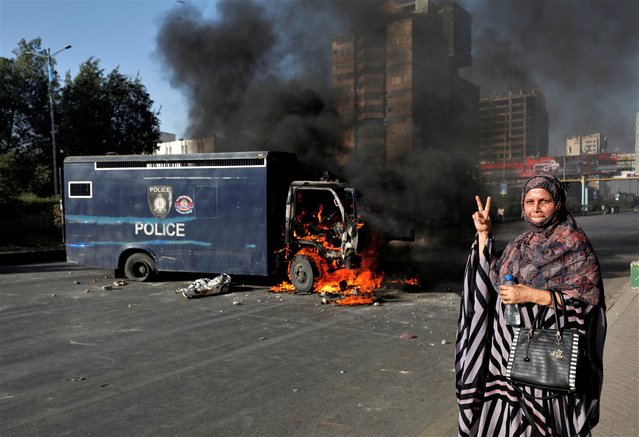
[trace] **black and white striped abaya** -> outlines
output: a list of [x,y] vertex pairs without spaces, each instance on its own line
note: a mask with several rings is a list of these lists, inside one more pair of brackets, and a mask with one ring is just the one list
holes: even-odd
[[[464,289],[461,304],[456,344],[456,389],[459,408],[459,436],[531,436],[536,434],[523,414],[515,391],[503,375],[507,364],[513,329],[504,324],[502,305],[490,276],[490,266],[495,257],[494,240],[490,237],[484,250],[484,257],[479,256],[477,238],[474,243],[466,267]],[[546,436],[577,436],[582,430],[584,435],[590,435],[589,429],[598,422],[599,410],[597,403],[588,418],[593,399],[598,400],[600,394],[603,368],[602,359],[605,330],[605,309],[603,305],[594,305],[566,296],[566,307],[569,326],[578,327],[583,335],[589,335],[588,347],[591,358],[579,371],[581,388],[578,395],[565,395],[547,400],[525,400],[529,412],[534,419],[537,432]],[[540,306],[533,304],[524,304],[520,306],[523,326],[530,326]],[[553,309],[546,312],[544,327],[553,328],[555,324]],[[534,389],[535,397],[550,394],[544,390]]]

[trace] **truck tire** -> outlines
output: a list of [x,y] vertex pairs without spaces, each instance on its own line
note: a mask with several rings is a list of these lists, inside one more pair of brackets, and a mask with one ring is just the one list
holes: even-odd
[[316,271],[308,258],[302,255],[296,255],[290,263],[290,270],[289,270],[291,281],[296,290],[306,293],[311,291],[313,289],[314,281],[316,277]]
[[130,255],[125,262],[124,271],[125,275],[129,280],[136,281],[147,281],[152,279],[156,275],[157,269],[156,265],[152,257],[145,253],[138,252]]

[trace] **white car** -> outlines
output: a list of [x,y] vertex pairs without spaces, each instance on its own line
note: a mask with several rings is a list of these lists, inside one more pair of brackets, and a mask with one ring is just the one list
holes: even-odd
[[541,161],[536,164],[535,164],[533,168],[536,173],[547,172],[552,172],[556,171],[560,169],[560,165],[557,161],[553,160],[544,160],[546,161]]

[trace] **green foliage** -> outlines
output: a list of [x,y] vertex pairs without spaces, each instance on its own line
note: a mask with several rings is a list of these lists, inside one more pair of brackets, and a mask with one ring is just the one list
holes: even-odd
[[21,40],[14,52],[15,58],[0,58],[0,186],[0,201],[16,197],[22,193],[34,193],[40,196],[50,195],[53,191],[51,122],[49,95],[52,103],[56,130],[57,165],[61,166],[64,156],[104,154],[108,152],[123,154],[152,153],[159,139],[159,121],[152,109],[153,102],[138,77],[132,78],[123,75],[116,69],[105,76],[96,59],[90,58],[81,65],[77,76],[73,79],[67,71],[64,86],[60,86],[58,73],[55,69],[55,58],[51,58],[52,78],[50,83],[47,73],[47,51],[41,48],[40,38],[28,42]]
[[51,194],[52,188],[52,176],[50,164],[40,164],[39,160],[34,151],[28,150],[20,153],[13,151],[5,153],[0,153],[0,203],[5,203],[17,198],[24,193],[33,193],[40,196],[47,196]]
[[32,193],[25,193],[20,195],[18,199],[19,201],[17,209],[19,214],[44,214],[48,215],[53,212],[53,207],[59,204],[59,197],[57,196],[40,197]]
[[0,249],[5,250],[32,248],[62,248],[62,233],[56,217],[56,209],[59,210],[59,198],[55,196],[47,197],[39,197],[30,193],[14,198],[10,205],[5,206],[11,213],[0,216],[0,224],[5,230],[10,228],[11,232],[0,233]]
[[8,152],[0,154],[0,205],[7,205],[17,199],[21,191],[20,183],[19,183],[17,175],[18,171],[16,163],[16,152]]
[[90,59],[81,65],[80,70],[75,79],[67,77],[62,95],[62,112],[60,122],[60,143],[64,148],[65,155],[100,155],[112,152],[123,154],[151,153],[155,150],[159,137],[159,122],[156,114],[151,111],[152,101],[138,78],[131,79],[121,74],[117,69],[105,76],[96,59]]
[[[16,59],[0,58],[0,67],[3,79],[0,89],[0,115],[2,113],[0,145],[0,152],[12,150],[20,153],[29,150],[36,151],[43,161],[51,157],[50,138],[49,102],[48,98],[49,86],[46,74],[46,53],[40,49],[40,40],[36,39],[28,43],[23,40],[19,42],[18,47],[14,52]],[[51,91],[54,104],[57,100],[57,81],[54,80]]]

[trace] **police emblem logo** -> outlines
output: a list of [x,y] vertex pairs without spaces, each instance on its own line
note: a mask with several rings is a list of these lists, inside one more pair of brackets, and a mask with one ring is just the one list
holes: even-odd
[[194,203],[191,197],[185,195],[181,195],[176,199],[175,204],[175,208],[177,213],[184,214],[191,214],[193,211]]
[[172,186],[150,186],[148,189],[148,201],[149,207],[154,216],[160,219],[164,218],[168,215],[172,201]]

